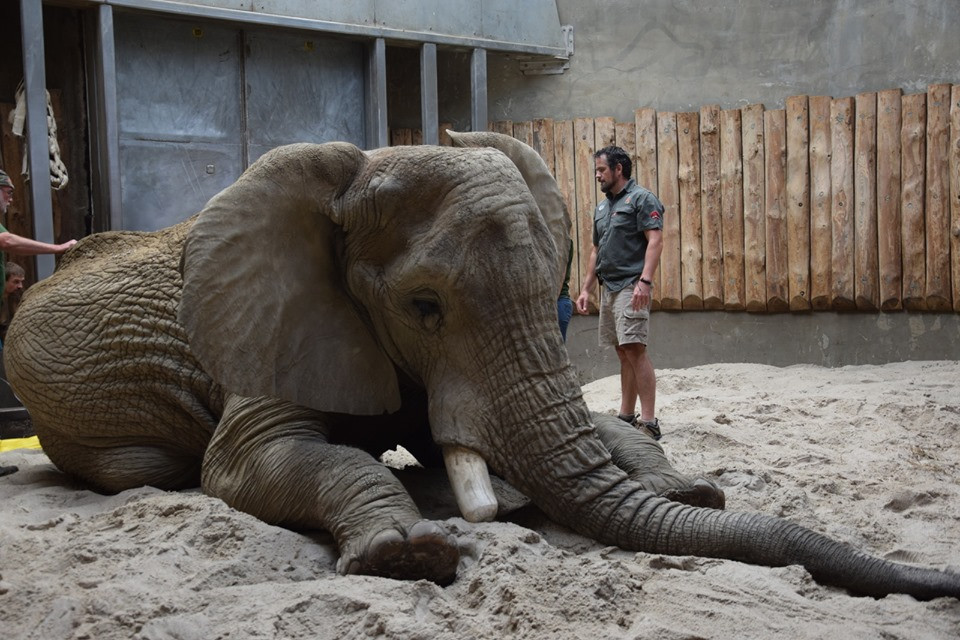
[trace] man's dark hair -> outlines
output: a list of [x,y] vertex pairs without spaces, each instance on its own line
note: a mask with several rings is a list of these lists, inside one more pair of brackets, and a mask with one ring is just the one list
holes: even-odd
[[611,169],[615,168],[617,164],[621,165],[624,178],[630,180],[632,172],[632,162],[628,154],[620,147],[611,145],[597,151],[594,155],[595,159],[605,156],[608,165]]

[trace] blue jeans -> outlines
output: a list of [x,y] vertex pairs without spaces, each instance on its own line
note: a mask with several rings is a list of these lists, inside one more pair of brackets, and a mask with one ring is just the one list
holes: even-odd
[[559,325],[563,339],[566,340],[567,329],[573,313],[573,305],[572,301],[569,297],[563,296],[565,297],[559,297],[557,303],[557,308]]

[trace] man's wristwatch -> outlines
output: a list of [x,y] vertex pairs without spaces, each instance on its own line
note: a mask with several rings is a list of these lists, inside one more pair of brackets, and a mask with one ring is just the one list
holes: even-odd
[[646,279],[641,276],[640,278],[639,276],[639,281],[651,287],[652,287],[652,281]]

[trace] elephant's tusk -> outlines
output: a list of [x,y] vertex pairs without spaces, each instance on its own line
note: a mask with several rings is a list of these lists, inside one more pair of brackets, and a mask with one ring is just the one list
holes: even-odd
[[498,510],[498,503],[492,487],[486,463],[480,455],[470,449],[454,446],[443,447],[444,462],[462,516],[469,522],[483,522],[493,520]]

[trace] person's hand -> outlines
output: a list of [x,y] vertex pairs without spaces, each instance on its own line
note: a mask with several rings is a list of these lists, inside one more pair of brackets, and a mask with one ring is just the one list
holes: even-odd
[[634,288],[631,300],[632,309],[636,311],[647,308],[651,300],[652,286],[638,280]]
[[72,239],[68,241],[59,245],[58,246],[58,253],[62,253],[73,247],[77,243],[77,239]]
[[587,314],[588,310],[587,308],[589,296],[589,294],[584,288],[580,293],[577,298],[576,303],[576,308],[578,312],[583,315]]

